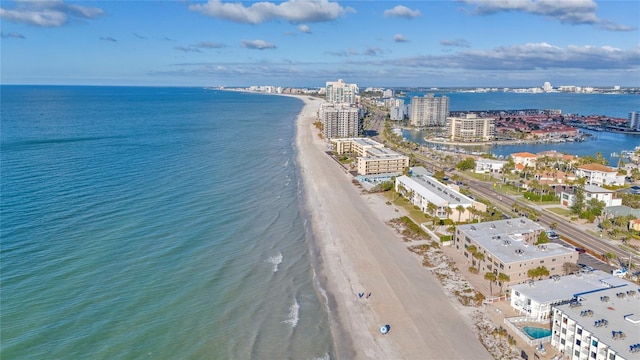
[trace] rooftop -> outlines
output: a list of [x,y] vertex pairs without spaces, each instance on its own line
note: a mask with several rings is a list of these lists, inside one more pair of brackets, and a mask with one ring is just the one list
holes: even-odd
[[407,176],[401,176],[398,179],[404,182],[420,195],[436,205],[443,206],[448,203],[449,207],[454,207],[458,205],[469,206],[473,205],[473,200],[441,183],[434,178],[429,176],[423,176],[411,178]]
[[513,291],[517,291],[527,297],[541,304],[547,304],[571,300],[578,294],[611,288],[613,286],[620,286],[629,283],[627,282],[621,283],[623,280],[605,272],[598,270],[587,273],[579,273],[572,275],[552,278],[523,284],[514,285],[510,286]]
[[[631,282],[627,285],[580,295],[580,306],[572,306],[568,304],[556,306],[563,312],[596,338],[604,342],[621,357],[627,359],[637,358],[637,354],[631,353],[630,349],[631,345],[640,343],[640,288]],[[603,319],[606,326],[601,326]],[[620,332],[625,335],[619,337]]]
[[524,157],[533,158],[537,158],[538,156],[532,153],[528,152],[521,152],[517,153],[514,153],[509,156],[516,157]]
[[610,190],[594,185],[585,185],[584,188],[585,191],[589,193],[612,193],[615,191]]
[[470,236],[475,241],[503,263],[511,263],[550,257],[574,254],[575,250],[555,243],[549,243],[542,245],[535,246],[524,241],[524,235],[534,232],[544,231],[544,228],[536,223],[526,218],[522,217],[520,218],[501,220],[474,224],[470,224],[457,226],[456,230],[464,233]]
[[606,172],[610,173],[611,172],[617,172],[616,170],[610,167],[595,163],[593,163],[584,165],[578,167],[578,169],[590,171],[595,171]]

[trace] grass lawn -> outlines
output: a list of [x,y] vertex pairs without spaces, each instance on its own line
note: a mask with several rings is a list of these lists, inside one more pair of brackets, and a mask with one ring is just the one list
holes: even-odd
[[549,208],[545,209],[548,210],[562,216],[565,216],[570,217],[572,214],[570,210],[564,208],[558,207],[556,208]]
[[478,173],[476,173],[472,171],[465,171],[463,174],[470,177],[480,181],[490,182],[490,174]]
[[408,212],[409,216],[412,220],[418,224],[425,222],[426,220],[425,214],[419,209],[415,209],[413,205],[409,203],[406,199],[398,195],[393,191],[388,191],[383,193],[386,199],[391,202],[395,205],[404,209]]

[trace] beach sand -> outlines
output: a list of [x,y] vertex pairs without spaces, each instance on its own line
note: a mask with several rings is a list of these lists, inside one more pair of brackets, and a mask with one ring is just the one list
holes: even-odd
[[[422,264],[416,255],[407,250],[407,245],[385,221],[403,214],[385,203],[381,196],[362,195],[361,189],[352,183],[352,177],[326,153],[328,145],[318,137],[318,130],[312,124],[322,100],[303,96],[296,96],[306,102],[297,120],[297,138],[298,160],[302,175],[318,258],[320,280],[326,291],[331,313],[332,330],[337,348],[337,357],[341,359],[491,359],[473,331],[468,309],[446,296],[439,282]],[[378,329],[387,323],[391,327],[388,334],[382,335]],[[358,293],[366,293],[361,299]]]

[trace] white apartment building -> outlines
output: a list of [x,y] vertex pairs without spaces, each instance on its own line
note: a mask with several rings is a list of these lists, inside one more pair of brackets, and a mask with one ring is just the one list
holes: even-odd
[[530,168],[535,168],[536,166],[536,161],[539,157],[535,154],[534,154],[527,152],[520,152],[518,153],[512,153],[510,156],[516,165],[520,164],[524,166],[526,166]]
[[[534,246],[540,233],[545,230],[542,226],[526,218],[519,218],[456,226],[454,241],[457,251],[461,251],[471,264],[478,269],[480,274],[491,272],[497,275],[501,273],[508,275],[510,279],[505,285],[523,283],[529,281],[528,270],[543,266],[548,270],[551,276],[563,274],[563,264],[569,262],[575,264],[578,259],[578,254],[575,250],[556,243],[550,243]],[[476,246],[476,251],[484,256],[484,260],[477,260],[468,250],[471,245]]]
[[346,105],[325,103],[321,106],[320,113],[320,117],[323,127],[323,137],[327,140],[334,138],[343,138],[356,137],[359,135],[360,127],[360,110],[355,107]]
[[[605,203],[605,207],[622,205],[622,199],[615,196],[615,192],[595,185],[584,185],[584,201],[587,202],[592,199],[596,199]],[[569,207],[573,205],[575,201],[575,193],[561,192],[561,205]]]
[[447,117],[446,122],[446,128],[447,138],[452,141],[461,142],[479,142],[490,141],[495,138],[495,118],[477,118],[476,114],[467,114],[462,117]]
[[551,345],[554,349],[562,354],[562,359],[579,360],[628,360],[640,358],[640,299],[638,286],[628,282],[628,285],[578,295],[576,300],[566,304],[553,306]]
[[633,130],[638,131],[640,131],[640,111],[631,111],[633,112],[629,112],[628,119],[628,127]]
[[339,155],[346,153],[351,153],[357,156],[357,167],[359,175],[391,174],[392,173],[398,174],[403,172],[409,165],[409,158],[384,147],[384,145],[368,138],[348,138],[344,139],[331,139],[332,149]]
[[444,126],[446,123],[446,119],[449,114],[449,98],[445,96],[436,97],[432,94],[427,94],[422,97],[412,97],[411,102],[411,108],[410,125],[420,127],[427,126]]
[[326,82],[325,93],[326,97],[326,101],[332,103],[340,103],[355,104],[356,102],[359,91],[357,84],[349,84],[345,83],[341,78],[336,82]]
[[507,161],[498,160],[490,159],[480,158],[475,160],[475,173],[498,173],[502,172],[502,170]]
[[575,299],[576,294],[584,293],[611,288],[616,286],[620,286],[628,282],[602,271],[596,270],[589,272],[579,272],[575,274],[564,276],[553,276],[553,278],[536,281],[530,281],[522,284],[512,285],[510,288],[510,305],[521,315],[526,316],[529,320],[539,322],[548,322],[552,315],[552,308],[556,305],[566,304]]
[[625,176],[621,174],[619,175],[616,169],[595,163],[579,166],[576,170],[576,177],[586,177],[586,183],[592,185],[625,185]]
[[[474,208],[480,211],[486,211],[486,205],[480,203],[441,183],[431,176],[424,176],[410,177],[404,175],[396,178],[395,186],[395,190],[400,193],[414,205],[419,207],[423,213],[443,219],[450,219],[454,221],[470,221],[473,215],[469,209]],[[429,206],[430,203],[435,205],[435,209],[433,213]],[[462,211],[457,207],[462,206]]]

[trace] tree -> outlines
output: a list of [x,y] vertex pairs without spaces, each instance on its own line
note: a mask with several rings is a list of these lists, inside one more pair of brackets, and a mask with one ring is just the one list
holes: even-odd
[[541,278],[547,276],[549,276],[550,272],[547,268],[543,266],[539,266],[539,267],[533,269],[529,269],[527,273],[527,276],[532,279],[535,278]]
[[458,213],[458,222],[459,224],[461,220],[461,216],[464,211],[465,211],[465,207],[461,205],[457,205],[456,208],[456,209]]
[[500,292],[502,295],[502,291],[504,283],[506,283],[510,281],[510,276],[504,273],[499,273],[497,277],[497,278],[500,283]]
[[438,206],[433,203],[429,202],[427,205],[427,211],[428,211],[430,215],[435,217],[437,215],[435,215],[438,208]]
[[557,222],[554,222],[550,224],[550,228],[553,230],[555,230],[557,228],[558,224]]
[[574,187],[574,199],[573,203],[570,207],[571,212],[575,214],[579,214],[582,212],[585,202],[584,187],[583,185],[579,185]]
[[492,296],[492,283],[496,281],[497,277],[493,272],[488,272],[484,274],[484,279],[489,281],[490,289],[490,293]]
[[484,254],[477,251],[473,254],[473,258],[477,260],[478,260],[478,267],[480,270],[481,266],[481,263],[485,260],[485,256]]
[[466,159],[461,161],[456,164],[456,169],[463,171],[468,170],[475,169],[475,160],[472,158],[468,158]]
[[453,212],[453,209],[452,209],[448,206],[446,206],[445,209],[446,215],[447,213],[447,217],[448,219]]
[[550,240],[546,232],[547,231],[541,231],[535,244],[535,245],[539,245],[549,243],[550,241]]

